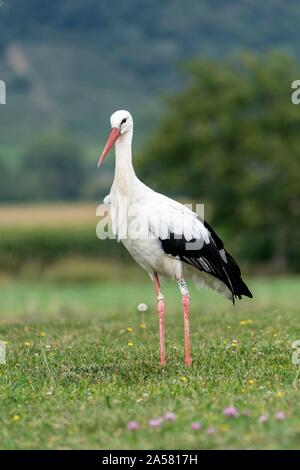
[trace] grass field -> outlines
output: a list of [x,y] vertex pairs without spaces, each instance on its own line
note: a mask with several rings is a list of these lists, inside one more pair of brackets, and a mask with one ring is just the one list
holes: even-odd
[[[163,370],[159,367],[158,328],[152,287],[145,276],[137,282],[96,283],[4,282],[0,283],[0,339],[7,342],[7,364],[0,366],[1,401],[0,416],[0,446],[4,449],[38,448],[49,449],[83,448],[128,449],[143,448],[165,449],[298,448],[300,444],[300,421],[298,367],[292,363],[292,341],[300,338],[299,278],[250,281],[256,299],[239,302],[235,307],[212,292],[192,290],[192,309],[191,330],[193,365],[189,370],[184,366],[182,317],[179,294],[176,287],[169,283],[165,285],[167,308],[166,328],[167,364]],[[167,412],[175,412],[175,422],[165,422],[158,428],[149,427],[148,420],[161,416]],[[150,307],[143,320],[135,308],[139,302],[146,302]],[[240,415],[234,418],[225,417],[223,409],[234,404]],[[140,430],[127,431],[127,423],[132,420],[140,422]],[[192,422],[200,421],[203,429],[196,431],[191,429]],[[276,420],[276,412],[285,412],[284,420]],[[265,423],[258,422],[261,415],[269,417]],[[213,428],[214,434],[207,433],[208,428]],[[139,327],[145,322],[146,328]]]
[[[95,227],[98,220],[96,216],[96,210],[98,205],[95,201],[91,203],[56,203],[49,204],[43,203],[42,204],[10,205],[0,204],[0,228],[31,229],[37,227],[50,228],[52,227],[57,228],[64,227],[88,226]],[[99,200],[99,204],[103,201]]]

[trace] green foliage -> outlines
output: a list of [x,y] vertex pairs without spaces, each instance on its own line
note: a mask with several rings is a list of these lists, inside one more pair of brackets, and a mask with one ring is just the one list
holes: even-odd
[[81,150],[77,143],[70,138],[61,135],[50,134],[41,137],[33,143],[31,147],[26,150],[22,163],[22,174],[24,175],[21,181],[21,193],[24,199],[34,200],[38,201],[43,200],[75,200],[79,198],[81,189],[85,176],[83,157]]
[[0,202],[36,202],[75,201],[79,199],[92,200],[98,199],[102,189],[106,188],[107,192],[111,184],[111,177],[108,181],[106,172],[96,173],[97,153],[93,152],[94,160],[92,164],[88,164],[85,153],[75,137],[52,131],[41,134],[30,142],[20,153],[17,165],[14,160],[16,149],[3,149],[4,158],[0,157]]
[[25,201],[61,201],[76,200],[80,198],[84,187],[87,181],[87,166],[84,160],[84,155],[80,146],[74,138],[57,133],[47,133],[39,136],[21,152],[20,161],[19,165],[12,165],[10,161],[11,156],[10,154],[4,158],[0,158],[0,202]]
[[[175,282],[166,283],[163,288],[168,309],[166,320],[166,342],[167,364],[163,372],[159,364],[158,320],[155,311],[155,297],[151,282],[92,283],[80,285],[16,282],[0,284],[0,340],[7,341],[7,365],[0,365],[1,412],[0,436],[2,449],[263,449],[299,449],[299,366],[293,365],[291,343],[299,337],[299,278],[272,281],[260,279],[252,283],[256,301],[245,300],[234,306],[213,292],[192,289],[191,340],[193,363],[189,371],[184,364],[182,309],[179,290]],[[162,415],[171,410],[178,416],[173,423],[165,423],[158,429],[149,429],[148,420]],[[223,408],[234,404],[240,412],[239,418],[231,419],[224,417]],[[126,426],[129,420],[138,420],[142,427],[135,433],[128,432]],[[135,308],[141,300],[150,306],[143,320]],[[275,420],[275,413],[282,410],[287,418],[281,422]],[[193,431],[190,424],[199,420],[203,426],[200,431]],[[269,415],[264,425],[257,421],[261,414]],[[218,431],[213,435],[208,435],[207,428],[213,426]],[[242,415],[245,410],[252,412],[250,417]],[[146,323],[146,329],[139,328],[141,323]],[[126,331],[129,326],[134,330],[130,333]],[[239,323],[250,319],[252,323]],[[237,347],[231,346],[235,339]]]
[[234,247],[235,253],[239,252],[249,261],[273,261],[280,270],[290,266],[300,269],[299,233],[300,197],[299,175],[300,171],[300,143],[299,139],[300,109],[291,103],[291,82],[300,75],[300,68],[294,61],[278,54],[272,53],[258,57],[248,54],[228,63],[207,62],[195,60],[189,66],[190,82],[183,92],[169,99],[167,112],[144,152],[144,159],[140,161],[141,172],[151,184],[163,191],[180,193],[206,205],[208,219],[226,234],[227,245]]
[[[99,129],[107,127],[107,116],[117,108],[129,108],[140,121],[137,137],[145,136],[155,121],[160,110],[158,97],[178,85],[177,64],[195,56],[218,58],[228,56],[237,50],[250,49],[259,51],[272,47],[288,50],[299,58],[300,28],[300,9],[294,0],[243,1],[189,0],[187,5],[186,0],[115,0],[114,5],[102,0],[44,1],[41,8],[41,0],[25,0],[20,7],[20,0],[6,0],[0,10],[0,70],[8,85],[9,106],[0,108],[1,137],[11,142],[27,140],[32,133],[58,122],[97,145],[99,138]],[[17,44],[28,68],[24,73],[29,85],[19,83],[19,72],[6,61],[7,48],[12,44]]]
[[38,266],[42,269],[51,264],[60,260],[72,257],[79,257],[89,259],[99,259],[107,258],[119,260],[125,259],[128,260],[129,256],[124,248],[114,240],[110,240],[100,241],[97,237],[93,226],[86,227],[41,228],[23,229],[18,227],[12,228],[1,228],[0,249],[0,271],[10,272],[16,274],[21,270],[23,266],[30,263],[34,265]]
[[13,174],[7,163],[3,160],[1,154],[0,157],[0,201],[3,201],[13,199],[13,187],[14,189],[13,182]]

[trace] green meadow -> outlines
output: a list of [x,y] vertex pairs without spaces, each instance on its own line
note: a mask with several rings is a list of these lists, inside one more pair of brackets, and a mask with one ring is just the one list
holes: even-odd
[[[248,280],[255,299],[237,302],[235,306],[212,292],[191,287],[191,333],[193,364],[189,370],[184,364],[182,311],[178,289],[171,281],[163,284],[167,304],[166,323],[167,365],[162,369],[159,364],[158,323],[155,308],[155,300],[150,280],[137,269],[134,276],[113,280],[76,281],[11,279],[3,277],[0,284],[0,338],[6,345],[6,364],[0,365],[0,447],[6,449],[187,449],[261,449],[298,448],[300,444],[299,367],[292,362],[292,342],[300,338],[299,278],[264,279]],[[158,428],[150,428],[148,420],[162,416],[167,412],[176,413],[174,422],[164,421]],[[227,406],[234,406],[239,414],[233,418],[227,417],[223,411]],[[127,422],[138,421],[140,428],[135,431],[127,431]],[[136,310],[139,302],[148,304],[148,311],[142,315]],[[191,427],[194,422],[200,422],[202,427],[196,431]],[[266,422],[260,423],[260,416],[265,416]],[[279,411],[282,419],[275,418]]]
[[[108,3],[100,0],[50,1],[26,0],[21,8],[16,0],[0,0],[0,80],[6,82],[6,104],[0,107],[0,449],[300,449],[300,185],[300,108],[299,104],[300,12],[297,2],[278,0],[224,1],[190,0],[188,6],[181,0],[139,1]],[[123,246],[114,240],[99,240],[96,236],[101,211],[96,211],[112,185],[115,162],[113,150],[101,169],[96,166],[111,126],[109,116],[120,108],[129,110],[134,119],[133,164],[138,177],[153,189],[199,210],[205,208],[205,218],[225,243],[226,249],[238,262],[254,298],[232,303],[209,290],[199,290],[186,278],[191,296],[190,332],[193,363],[189,369],[184,364],[183,316],[180,292],[175,282],[163,281],[162,286],[166,301],[166,367],[159,365],[159,330],[154,289],[147,274],[135,264]],[[123,135],[129,127],[113,121]],[[141,314],[138,304],[145,303],[148,310]],[[181,223],[174,219],[174,231]]]

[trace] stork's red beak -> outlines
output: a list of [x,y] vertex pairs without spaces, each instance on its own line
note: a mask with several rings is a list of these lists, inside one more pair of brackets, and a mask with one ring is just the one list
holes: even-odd
[[114,144],[118,138],[120,134],[120,130],[118,128],[114,127],[113,126],[110,133],[105,146],[102,153],[98,163],[98,167],[100,167],[103,163],[106,157]]

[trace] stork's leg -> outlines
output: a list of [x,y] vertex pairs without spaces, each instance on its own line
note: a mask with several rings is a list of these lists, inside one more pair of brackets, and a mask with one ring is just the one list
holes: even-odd
[[160,363],[163,367],[165,364],[165,349],[164,328],[164,324],[165,308],[164,297],[161,291],[160,286],[160,282],[157,273],[154,273],[153,280],[154,285],[157,297],[157,310],[159,317],[159,322],[160,344]]
[[192,361],[190,351],[190,345],[189,322],[189,314],[190,296],[188,291],[187,286],[183,277],[177,279],[178,284],[182,295],[183,310],[184,318],[184,328],[185,350],[185,360],[186,364],[188,367],[190,366]]

